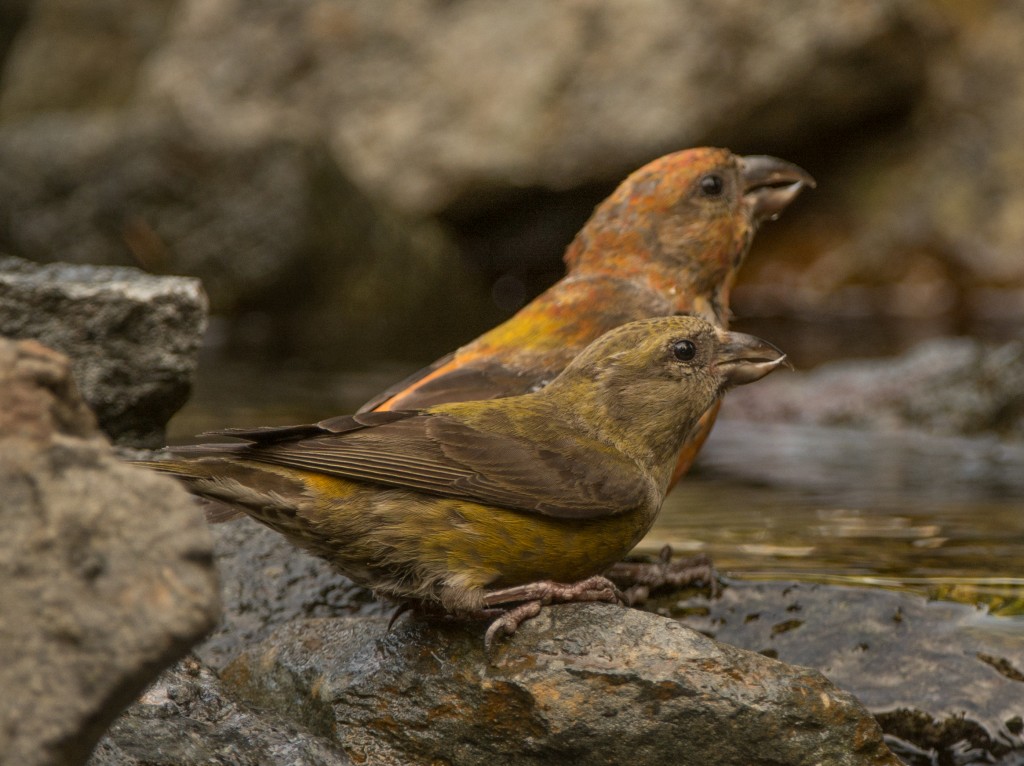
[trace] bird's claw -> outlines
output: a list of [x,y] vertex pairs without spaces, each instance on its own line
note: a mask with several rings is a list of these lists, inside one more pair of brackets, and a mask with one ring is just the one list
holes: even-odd
[[414,609],[414,603],[407,601],[399,604],[393,612],[390,618],[385,632],[390,633],[398,619],[404,614]]
[[555,603],[588,602],[603,602],[627,605],[626,597],[613,582],[603,576],[596,575],[574,583],[568,584],[551,581],[541,581],[490,592],[485,597],[485,606],[520,602],[493,621],[485,635],[485,647],[488,652],[496,638],[514,633],[522,623],[538,615],[543,607]]
[[536,616],[540,613],[543,605],[540,600],[533,600],[521,604],[507,611],[493,621],[486,632],[484,640],[485,651],[489,654],[495,639],[507,635],[513,634],[523,622]]
[[703,554],[687,559],[672,561],[672,548],[668,544],[661,549],[657,562],[620,562],[614,565],[608,570],[607,575],[624,589],[627,602],[631,605],[643,603],[653,590],[661,588],[679,589],[687,586],[700,585],[709,588],[712,599],[721,593],[717,573],[710,558]]

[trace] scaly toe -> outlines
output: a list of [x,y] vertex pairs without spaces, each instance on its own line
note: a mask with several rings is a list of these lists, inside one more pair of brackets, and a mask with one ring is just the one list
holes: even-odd
[[489,652],[496,638],[507,635],[512,635],[522,623],[538,615],[542,608],[542,603],[539,599],[523,603],[509,610],[492,622],[485,635],[485,651]]

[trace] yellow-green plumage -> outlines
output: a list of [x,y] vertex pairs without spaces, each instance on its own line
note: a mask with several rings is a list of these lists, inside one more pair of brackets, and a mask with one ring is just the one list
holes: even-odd
[[452,612],[479,611],[489,590],[544,580],[570,582],[599,573],[626,554],[649,529],[662,505],[679,449],[702,416],[727,387],[761,378],[780,364],[784,356],[764,341],[720,330],[694,317],[668,317],[632,323],[607,333],[588,347],[559,377],[539,392],[505,399],[439,405],[419,412],[379,413],[327,420],[315,426],[224,432],[251,440],[249,444],[209,445],[186,450],[182,458],[148,464],[183,479],[193,493],[238,509],[287,536],[292,542],[330,561],[341,573],[387,597],[437,602]]

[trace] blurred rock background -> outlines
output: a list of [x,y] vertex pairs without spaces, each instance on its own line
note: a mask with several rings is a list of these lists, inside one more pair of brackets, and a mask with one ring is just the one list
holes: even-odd
[[660,154],[703,143],[780,156],[808,168],[820,184],[760,234],[733,300],[744,329],[778,319],[819,328],[806,343],[793,333],[786,346],[800,360],[890,352],[922,337],[970,332],[997,337],[1014,335],[1024,322],[1024,8],[1018,0],[785,0],[763,5],[733,0],[300,0],[0,0],[0,251],[36,260],[141,266],[152,272],[201,276],[217,317],[214,330],[227,347],[338,366],[383,359],[429,361],[510,313],[561,274],[561,253],[597,202],[632,170]]

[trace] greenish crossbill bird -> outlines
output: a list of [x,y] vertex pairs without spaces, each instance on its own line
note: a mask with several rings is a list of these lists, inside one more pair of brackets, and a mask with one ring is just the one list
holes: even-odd
[[512,630],[553,600],[617,600],[618,592],[599,574],[633,548],[653,524],[670,485],[681,446],[693,438],[703,416],[730,387],[755,381],[777,368],[786,358],[777,348],[755,337],[723,330],[697,317],[675,316],[631,322],[610,331],[588,346],[548,385],[532,393],[505,398],[434,405],[420,410],[384,411],[332,418],[314,425],[217,432],[244,439],[245,443],[200,445],[176,450],[176,458],[146,464],[182,479],[193,493],[244,513],[285,535],[291,542],[328,560],[341,574],[389,599],[435,605],[459,615],[495,614],[495,607],[518,603],[495,620],[486,638]]
[[[687,149],[664,156],[633,172],[594,212],[565,252],[566,276],[505,322],[379,395],[362,407],[366,410],[417,409],[438,403],[512,396],[535,390],[555,378],[586,345],[617,325],[649,317],[691,313],[721,327],[728,327],[730,291],[760,223],[777,217],[805,188],[816,185],[809,173],[790,163],[770,156],[738,156],[722,148]],[[681,444],[673,482],[688,469],[712,427],[717,407],[712,408],[690,438]]]

